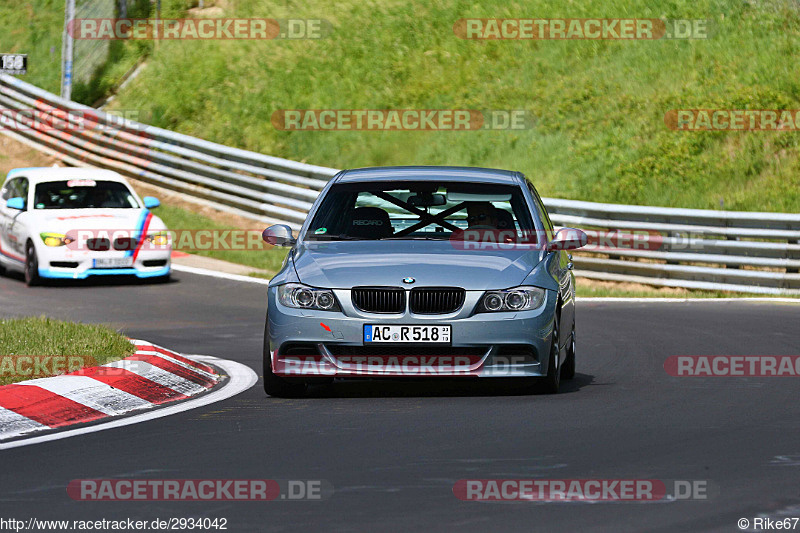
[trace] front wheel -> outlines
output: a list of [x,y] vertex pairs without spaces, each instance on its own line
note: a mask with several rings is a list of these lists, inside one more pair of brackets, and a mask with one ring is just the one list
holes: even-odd
[[567,351],[564,362],[561,369],[561,378],[567,380],[574,379],[576,367],[575,354],[575,327],[573,323],[570,339],[569,343],[567,347]]
[[547,375],[543,379],[541,388],[543,393],[550,394],[555,394],[559,392],[561,372],[559,342],[559,318],[557,314],[554,319],[554,325],[552,335],[552,339],[548,365]]
[[39,284],[41,280],[38,269],[38,260],[33,242],[28,242],[26,249],[26,258],[24,272],[25,282],[27,286],[34,286]]
[[273,373],[269,341],[269,322],[267,317],[265,325],[263,353],[263,367],[264,389],[267,394],[274,397],[291,398],[296,398],[304,396],[307,388],[307,383],[292,383]]

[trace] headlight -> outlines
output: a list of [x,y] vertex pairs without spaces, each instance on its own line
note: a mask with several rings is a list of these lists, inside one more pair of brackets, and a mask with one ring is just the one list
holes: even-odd
[[46,246],[54,247],[63,246],[74,242],[74,239],[63,234],[51,233],[41,233],[40,236]]
[[518,287],[510,289],[486,292],[481,301],[478,312],[524,311],[536,309],[542,305],[545,299],[546,293],[545,289],[534,287]]
[[334,295],[332,291],[328,289],[319,289],[296,283],[291,283],[282,285],[277,288],[279,302],[286,307],[332,311],[338,311],[339,309]]
[[156,246],[165,246],[169,245],[169,233],[165,231],[152,234],[146,235],[146,241]]

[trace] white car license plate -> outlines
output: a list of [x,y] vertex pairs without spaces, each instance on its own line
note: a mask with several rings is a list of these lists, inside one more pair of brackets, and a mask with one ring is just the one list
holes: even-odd
[[94,268],[124,268],[133,266],[133,257],[124,257],[120,258],[100,258],[94,259]]
[[391,343],[451,343],[451,325],[364,325],[364,343],[376,343],[380,342]]

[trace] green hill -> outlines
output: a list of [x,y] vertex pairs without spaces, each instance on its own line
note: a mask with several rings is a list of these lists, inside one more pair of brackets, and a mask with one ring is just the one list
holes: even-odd
[[[265,153],[335,167],[399,164],[451,164],[501,167],[524,171],[545,195],[598,201],[740,210],[800,211],[798,132],[673,132],[663,121],[668,110],[689,108],[800,109],[800,79],[796,67],[800,46],[800,14],[793,0],[702,1],[499,1],[350,1],[333,3],[316,0],[289,3],[260,0],[216,0],[217,7],[204,11],[207,16],[325,19],[334,26],[331,34],[320,40],[265,40],[163,41],[151,53],[146,70],[114,101],[117,108],[143,110],[154,124],[215,141]],[[278,131],[270,122],[276,109],[524,109],[536,117],[532,128],[520,131],[408,132]],[[477,41],[457,38],[452,27],[459,18],[652,18],[712,20],[714,29],[709,39],[630,41],[615,40]]]

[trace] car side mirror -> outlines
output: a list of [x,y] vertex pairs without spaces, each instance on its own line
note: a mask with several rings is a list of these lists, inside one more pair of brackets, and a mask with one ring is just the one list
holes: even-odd
[[586,245],[588,241],[588,237],[586,233],[578,229],[565,227],[560,229],[553,238],[547,245],[547,251],[562,250],[574,250],[582,247]]
[[8,200],[6,204],[7,207],[13,209],[23,211],[21,210],[25,210],[25,202],[24,198],[20,197],[13,197]]
[[267,228],[262,232],[262,239],[268,244],[275,246],[290,246],[294,245],[296,241],[293,236],[291,228],[289,226],[282,224],[274,225]]
[[150,196],[145,196],[143,199],[144,207],[148,209],[152,209],[160,206],[160,202],[157,198]]

